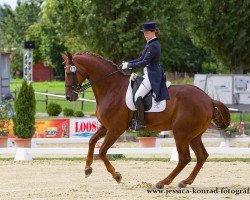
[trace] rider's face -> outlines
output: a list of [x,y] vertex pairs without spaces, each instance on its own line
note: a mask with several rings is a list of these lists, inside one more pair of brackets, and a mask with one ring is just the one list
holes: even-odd
[[155,37],[155,31],[144,31],[144,37],[146,40],[147,41],[148,41],[154,37]]

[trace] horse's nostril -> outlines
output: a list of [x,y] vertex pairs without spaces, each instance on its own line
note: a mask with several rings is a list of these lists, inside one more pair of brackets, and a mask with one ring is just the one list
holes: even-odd
[[66,100],[70,101],[69,100],[71,99],[70,96],[66,96]]

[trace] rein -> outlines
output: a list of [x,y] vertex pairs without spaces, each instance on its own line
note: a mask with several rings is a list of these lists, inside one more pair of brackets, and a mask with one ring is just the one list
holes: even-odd
[[[120,71],[122,71],[122,69],[120,67],[115,71],[105,75],[102,77],[92,82],[90,82],[90,81],[82,85],[80,85],[77,83],[77,79],[76,72],[77,74],[77,69],[75,65],[71,65],[70,68],[71,75],[72,79],[72,85],[67,85],[66,83],[65,87],[71,87],[75,93],[79,93],[83,92],[89,88],[91,87],[91,85],[97,84],[97,83],[102,81],[108,78],[114,74]],[[83,77],[83,76],[79,70],[78,69],[79,74]]]

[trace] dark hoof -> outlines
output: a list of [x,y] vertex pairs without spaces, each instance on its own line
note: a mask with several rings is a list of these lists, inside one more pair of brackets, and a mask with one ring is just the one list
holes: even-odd
[[178,184],[179,189],[180,188],[184,188],[188,185],[182,181]]
[[156,185],[156,188],[159,189],[163,189],[164,188],[164,184],[163,186],[159,181]]
[[86,178],[90,175],[92,174],[92,168],[90,167],[86,169],[85,170],[85,178]]
[[114,178],[117,182],[118,183],[120,183],[122,179],[122,177],[120,173],[118,172],[116,172],[116,174]]

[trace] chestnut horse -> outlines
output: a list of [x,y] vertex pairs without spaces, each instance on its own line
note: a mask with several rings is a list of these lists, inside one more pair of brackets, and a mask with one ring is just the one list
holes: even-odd
[[[108,172],[110,172],[113,178],[119,183],[122,178],[109,161],[106,155],[108,150],[123,133],[129,128],[133,115],[133,111],[129,110],[125,102],[126,91],[129,83],[129,76],[122,73],[114,63],[105,59],[98,55],[91,53],[85,53],[72,55],[68,53],[67,55],[62,54],[65,66],[66,99],[70,101],[76,101],[78,98],[78,92],[81,91],[83,80],[88,79],[93,91],[96,101],[96,116],[102,125],[89,141],[89,148],[86,161],[85,172],[86,177],[92,173],[91,165],[93,161],[93,154],[96,143],[100,138],[105,137],[99,151],[99,155],[106,167]],[[208,156],[208,154],[202,142],[201,137],[210,125],[212,120],[219,129],[225,129],[230,123],[230,114],[228,108],[222,103],[212,99],[204,92],[195,86],[189,85],[173,85],[169,87],[170,100],[168,100],[166,108],[163,112],[155,113],[145,113],[145,130],[157,131],[172,130],[176,144],[179,157],[178,163],[174,170],[165,178],[156,184],[156,188],[162,188],[166,185],[169,185],[173,180],[191,160],[189,145],[195,153],[197,162],[193,170],[190,175],[179,183],[178,187],[185,187],[189,184],[192,184],[197,175]]]

